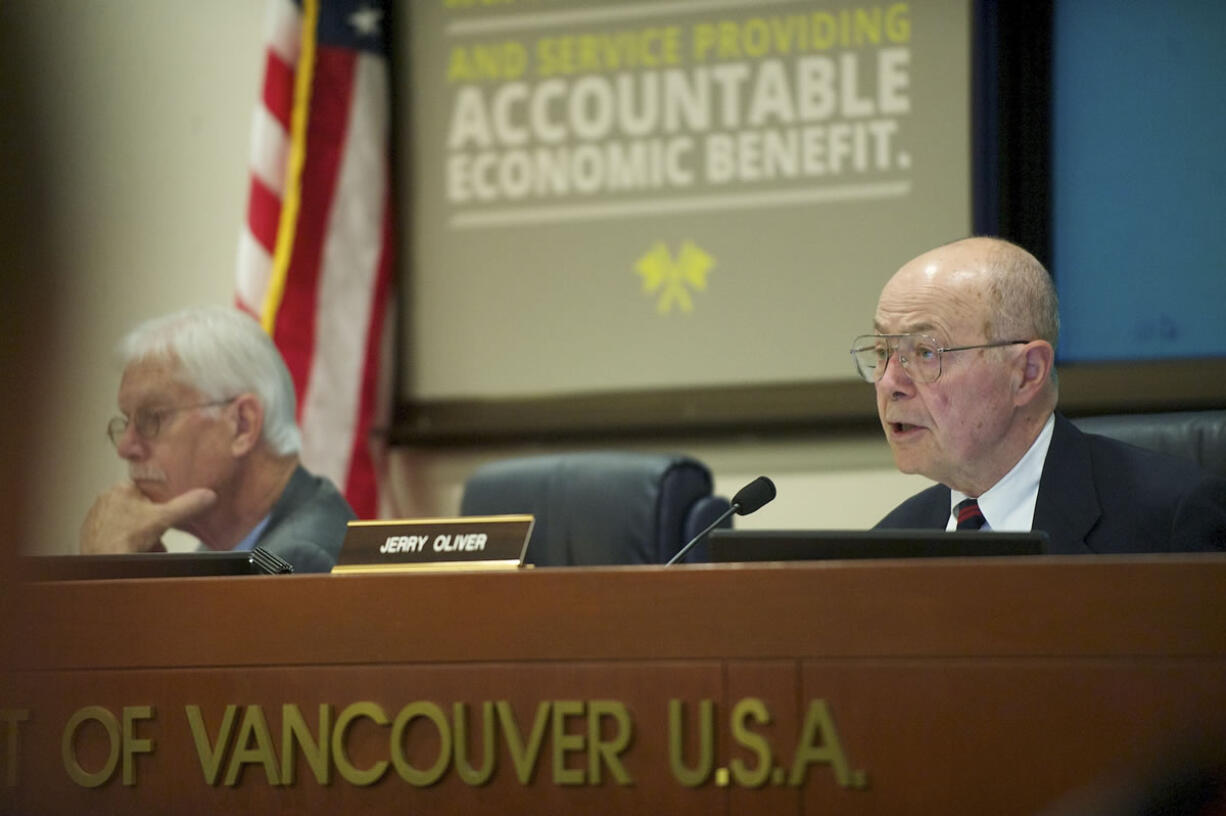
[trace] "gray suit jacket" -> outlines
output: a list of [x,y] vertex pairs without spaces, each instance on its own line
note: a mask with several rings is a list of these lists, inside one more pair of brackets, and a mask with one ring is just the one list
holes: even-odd
[[295,573],[328,572],[336,562],[349,520],[356,517],[347,502],[328,479],[313,475],[299,465],[281,496],[271,510],[269,522],[255,545],[278,556],[293,565]]
[[[1097,553],[1178,552],[1226,549],[1226,481],[1200,470],[1197,465],[1096,435],[1083,433],[1057,413],[1053,436],[1043,468],[1032,528],[1048,533],[1051,553]],[[944,529],[950,513],[950,488],[936,484],[905,501],[878,523],[877,528]]]

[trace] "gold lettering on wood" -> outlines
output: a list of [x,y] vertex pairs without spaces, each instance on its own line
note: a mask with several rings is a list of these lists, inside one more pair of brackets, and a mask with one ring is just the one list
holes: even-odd
[[0,765],[4,770],[4,786],[12,788],[17,786],[19,779],[19,724],[29,720],[29,709],[0,709],[0,730],[4,735],[3,745],[0,749]]
[[[121,739],[119,722],[111,711],[103,706],[85,706],[73,713],[63,731],[61,742],[61,754],[64,767],[72,781],[82,787],[92,788],[102,785],[111,777],[119,761]],[[77,760],[76,741],[77,731],[83,725],[91,721],[100,724],[104,730],[109,744],[108,755],[101,768],[93,772],[83,769]]]
[[[451,732],[444,713],[437,704],[426,701],[417,701],[402,708],[394,721],[391,737],[391,754],[393,763],[400,777],[414,786],[421,787],[432,785],[439,780],[448,767],[451,753]],[[410,764],[404,754],[404,737],[410,723],[417,718],[424,718],[430,720],[438,731],[440,744],[437,758],[432,766],[423,770]]]
[[386,773],[389,763],[385,760],[379,760],[366,770],[358,769],[350,762],[345,746],[345,736],[351,722],[359,717],[366,717],[374,721],[377,725],[386,726],[390,720],[380,706],[372,702],[352,703],[341,711],[331,736],[333,758],[340,776],[351,784],[358,786],[367,786],[375,783]]
[[738,701],[733,707],[730,719],[730,726],[733,738],[736,743],[749,750],[757,757],[756,765],[751,770],[740,757],[733,758],[729,765],[732,777],[737,784],[743,787],[759,787],[766,783],[772,771],[772,754],[770,745],[766,738],[750,729],[747,720],[752,719],[755,724],[769,724],[772,720],[765,704],[760,698],[745,698]]
[[501,700],[496,702],[496,708],[510,755],[515,768],[518,781],[522,785],[530,784],[534,774],[546,727],[550,717],[551,709],[550,702],[544,701],[538,703],[531,731],[526,746],[514,717],[514,713],[508,701]]
[[684,756],[685,734],[685,702],[678,699],[669,699],[669,757],[671,771],[678,782],[687,787],[696,787],[704,784],[712,772],[714,761],[714,700],[706,699],[699,702],[698,711],[699,734],[697,739],[698,757],[697,762],[691,767],[686,765]]
[[[629,745],[633,734],[632,721],[624,703],[613,700],[593,700],[588,703],[588,780],[590,785],[599,785],[602,781],[601,766],[606,766],[614,780],[621,785],[630,785],[633,781],[619,758]],[[602,723],[611,719],[617,729],[611,740],[603,740]]]
[[453,703],[454,737],[454,755],[456,770],[462,781],[471,786],[486,785],[495,770],[495,726],[494,705],[492,701],[484,701],[481,706],[482,718],[482,759],[480,768],[474,768],[469,761],[468,748],[468,726],[467,705],[462,702]]

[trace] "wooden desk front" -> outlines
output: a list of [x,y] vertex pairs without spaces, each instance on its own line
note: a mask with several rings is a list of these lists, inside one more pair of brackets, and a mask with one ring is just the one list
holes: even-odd
[[0,803],[13,813],[522,813],[780,814],[1033,813],[1074,789],[1120,772],[1137,776],[1226,724],[1226,556],[1175,556],[536,570],[519,573],[277,577],[64,582],[20,586],[24,635],[7,644],[10,672],[0,687]]

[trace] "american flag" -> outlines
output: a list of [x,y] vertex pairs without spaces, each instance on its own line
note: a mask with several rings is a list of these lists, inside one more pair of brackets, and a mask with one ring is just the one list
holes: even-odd
[[270,0],[266,24],[268,33],[264,85],[254,118],[248,219],[240,238],[236,304],[261,320],[285,358],[298,393],[298,417],[303,433],[302,461],[309,470],[330,477],[342,490],[360,518],[378,514],[373,430],[385,427],[390,410],[394,331],[392,202],[389,159],[390,101],[386,36],[389,22],[383,0]]

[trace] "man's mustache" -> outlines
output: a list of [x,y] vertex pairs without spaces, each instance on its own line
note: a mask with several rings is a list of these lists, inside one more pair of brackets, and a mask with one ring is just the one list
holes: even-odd
[[134,482],[140,481],[151,482],[163,482],[167,481],[167,477],[164,471],[156,466],[144,464],[132,464],[129,469],[129,478]]

